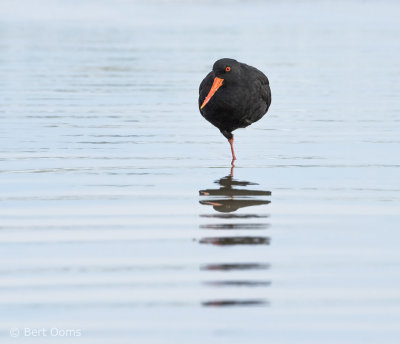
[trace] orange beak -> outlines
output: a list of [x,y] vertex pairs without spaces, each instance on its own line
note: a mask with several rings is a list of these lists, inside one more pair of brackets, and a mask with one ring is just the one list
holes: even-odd
[[200,108],[201,109],[206,105],[218,89],[222,86],[224,79],[216,77],[215,78],[213,84],[209,92]]

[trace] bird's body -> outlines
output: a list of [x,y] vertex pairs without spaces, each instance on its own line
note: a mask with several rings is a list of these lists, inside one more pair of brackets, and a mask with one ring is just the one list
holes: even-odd
[[271,103],[271,94],[268,78],[260,71],[253,67],[232,59],[225,58],[215,62],[212,70],[200,84],[199,93],[199,103],[200,111],[203,117],[219,129],[224,136],[228,139],[231,144],[233,160],[236,160],[233,149],[233,138],[232,131],[237,129],[246,127],[262,118],[267,111]]

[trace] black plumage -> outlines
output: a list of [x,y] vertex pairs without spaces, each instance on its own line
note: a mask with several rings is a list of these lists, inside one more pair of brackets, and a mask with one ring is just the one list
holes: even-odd
[[233,137],[232,132],[237,129],[246,127],[262,118],[268,110],[271,103],[271,92],[268,78],[260,70],[248,65],[229,58],[224,58],[215,62],[211,71],[200,84],[199,93],[199,105],[200,111],[203,117],[219,129],[224,136],[228,139],[231,145],[233,160],[236,160],[233,149]]

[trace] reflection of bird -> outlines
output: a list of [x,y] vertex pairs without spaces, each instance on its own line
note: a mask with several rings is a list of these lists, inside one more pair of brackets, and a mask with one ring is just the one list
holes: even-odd
[[215,62],[211,71],[200,84],[199,93],[199,105],[202,116],[220,130],[230,143],[232,155],[232,165],[236,159],[233,147],[233,138],[232,131],[237,129],[246,127],[262,118],[267,111],[271,103],[271,94],[268,78],[260,71],[253,67],[229,58],[224,58]]
[[202,244],[210,244],[222,246],[245,245],[268,245],[270,244],[270,240],[268,237],[264,237],[260,236],[259,237],[251,236],[244,236],[242,237],[236,236],[232,237],[211,237],[203,238],[199,241],[201,245]]
[[[264,252],[266,246],[270,244],[270,238],[265,234],[270,224],[265,222],[269,215],[251,212],[243,212],[233,213],[240,208],[271,203],[268,199],[271,194],[271,191],[257,190],[253,189],[259,184],[246,181],[238,180],[233,178],[234,168],[231,167],[230,175],[215,181],[219,188],[200,190],[200,203],[204,205],[212,205],[218,213],[213,211],[200,215],[208,222],[200,224],[200,228],[206,236],[201,238],[197,243],[216,249],[226,249],[234,247],[238,250],[242,247],[249,247],[234,257],[245,257],[245,261],[215,261],[199,266],[202,271],[206,270],[207,279],[203,283],[209,287],[216,288],[229,288],[228,298],[222,297],[219,292],[217,296],[203,301],[202,305],[206,307],[261,306],[268,306],[268,300],[251,291],[255,288],[267,288],[272,282],[266,278],[265,271],[255,271],[259,270],[268,270],[271,266],[265,261],[248,261],[253,251],[259,252],[258,247]],[[254,270],[254,273],[240,273],[248,270]],[[233,293],[238,290],[237,296]],[[214,275],[213,271],[219,272]]]
[[224,300],[216,300],[203,302],[202,305],[208,307],[217,307],[236,306],[255,306],[268,305],[268,301],[261,299],[256,299],[232,300],[228,300],[222,299]]
[[241,208],[251,206],[266,204],[270,203],[270,200],[259,199],[263,196],[271,196],[271,191],[244,189],[246,188],[235,188],[235,186],[242,187],[250,185],[257,185],[257,184],[244,181],[235,180],[232,175],[229,175],[215,182],[221,186],[219,189],[212,189],[200,190],[199,193],[202,196],[211,196],[208,198],[200,201],[201,204],[206,205],[212,205],[214,209],[220,212],[233,212]]

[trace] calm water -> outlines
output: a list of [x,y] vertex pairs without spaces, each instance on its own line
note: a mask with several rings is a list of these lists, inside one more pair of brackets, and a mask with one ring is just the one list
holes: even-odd
[[[400,62],[400,4],[394,1],[285,1],[281,2],[203,1],[3,1],[0,5],[0,334],[1,343],[267,343],[399,343],[400,331],[400,232],[400,160]],[[269,115],[250,127],[236,132],[237,167],[231,172],[229,146],[223,136],[200,116],[197,107],[198,85],[217,58],[232,57],[258,67],[270,77],[273,99]],[[47,330],[36,337],[24,334],[25,328]],[[12,327],[20,330],[18,339],[10,337]]]

